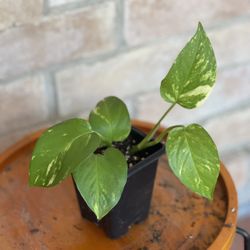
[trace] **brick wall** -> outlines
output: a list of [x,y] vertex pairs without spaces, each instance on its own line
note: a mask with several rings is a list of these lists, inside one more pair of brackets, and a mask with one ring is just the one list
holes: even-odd
[[105,0],[0,0],[0,113],[1,117],[0,130],[0,150],[5,149],[25,134],[63,119],[80,115],[85,116],[100,98],[109,95],[117,95],[125,100],[133,117],[150,121],[156,121],[168,106],[160,99],[159,90],[160,82],[179,51],[194,32],[199,20],[203,23],[214,46],[219,68],[216,87],[205,104],[196,110],[186,110],[177,107],[164,124],[199,122],[203,124],[212,135],[218,146],[223,160],[234,178],[239,194],[240,212],[243,216],[250,203],[250,159],[250,13],[250,2],[243,0],[200,1],[196,0],[185,1],[175,0]]

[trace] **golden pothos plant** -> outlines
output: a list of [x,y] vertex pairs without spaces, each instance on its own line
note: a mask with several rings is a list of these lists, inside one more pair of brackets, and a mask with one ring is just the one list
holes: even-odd
[[[90,114],[88,120],[78,118],[67,120],[56,125],[45,131],[37,142],[31,159],[29,181],[30,185],[48,187],[57,185],[67,177],[72,175],[79,191],[89,207],[96,215],[98,219],[103,218],[119,201],[127,179],[128,166],[124,154],[116,148],[114,142],[123,141],[129,136],[131,129],[131,122],[126,105],[118,97],[110,96],[100,101]],[[170,167],[183,184],[193,191],[205,197],[212,199],[219,171],[220,163],[216,145],[203,127],[197,124],[192,124],[187,126],[179,125],[169,127],[156,137],[156,133],[162,121],[177,104],[188,109],[193,109],[202,103],[212,90],[216,77],[216,59],[210,42],[201,24],[199,22],[196,33],[180,52],[171,68],[161,83],[160,92],[163,99],[171,104],[170,106],[151,130],[142,141],[132,147],[130,151],[131,155],[148,148],[164,140]],[[106,148],[101,154],[96,152],[99,147]]]

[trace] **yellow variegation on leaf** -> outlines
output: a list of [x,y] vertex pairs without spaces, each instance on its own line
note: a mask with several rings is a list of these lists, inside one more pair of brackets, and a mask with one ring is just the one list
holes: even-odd
[[160,90],[162,98],[168,102],[172,103],[176,103],[186,108],[192,109],[200,105],[210,93],[215,82],[216,76],[216,61],[213,49],[211,43],[204,30],[200,22],[195,34],[182,50],[176,59],[170,70],[166,76],[162,81]]

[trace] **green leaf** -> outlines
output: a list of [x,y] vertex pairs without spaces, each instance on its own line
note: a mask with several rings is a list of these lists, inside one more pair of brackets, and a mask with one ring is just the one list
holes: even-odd
[[125,139],[129,135],[131,128],[131,124],[129,114],[126,105],[119,98],[111,96],[106,98],[99,102],[95,108],[90,114],[89,119],[92,129],[98,133],[106,143],[110,144],[114,141],[121,141]]
[[42,186],[46,187],[53,186],[59,183],[72,173],[72,172],[78,165],[92,154],[98,147],[101,139],[92,131],[88,121],[76,118],[75,119],[71,119],[58,124],[50,128],[44,132],[37,142],[32,155],[32,159],[30,163],[29,184],[35,186]]
[[172,129],[168,136],[166,147],[169,163],[171,168],[175,174],[180,180],[181,182],[193,191],[207,198],[212,199],[220,168],[220,162],[216,146],[211,138],[204,128],[197,124],[193,124],[186,127]]
[[196,33],[179,54],[167,75],[162,81],[160,90],[162,98],[168,102],[173,103],[177,103],[185,108],[194,108],[200,105],[210,93],[215,82],[216,76],[216,61],[212,46],[200,22],[199,24]]
[[74,173],[73,176],[79,191],[91,210],[96,214],[98,221],[102,218],[116,205],[120,198],[126,182],[127,178],[127,163],[125,157],[118,149],[112,148],[108,148],[104,153],[104,155],[98,154],[94,154],[85,162],[78,167]]

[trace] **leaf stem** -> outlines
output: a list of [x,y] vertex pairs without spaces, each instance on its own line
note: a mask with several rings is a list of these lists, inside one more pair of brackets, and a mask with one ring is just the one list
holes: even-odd
[[140,151],[145,148],[145,144],[146,146],[154,136],[158,130],[162,121],[167,115],[174,107],[176,104],[177,103],[173,103],[166,111],[155,125],[150,131],[144,139],[138,144],[132,147],[131,152],[133,155],[136,152]]
[[165,137],[166,137],[171,130],[178,127],[185,127],[182,125],[176,125],[169,127],[162,132],[156,139],[147,143],[144,148],[150,147],[155,145],[161,142],[164,138]]
[[161,142],[164,138],[165,137],[166,137],[171,130],[178,127],[185,127],[182,125],[176,125],[172,126],[168,128],[161,132],[161,133],[155,140],[151,141],[150,141],[146,143],[139,149],[135,147],[133,150],[133,154],[137,152],[147,148],[155,145]]

